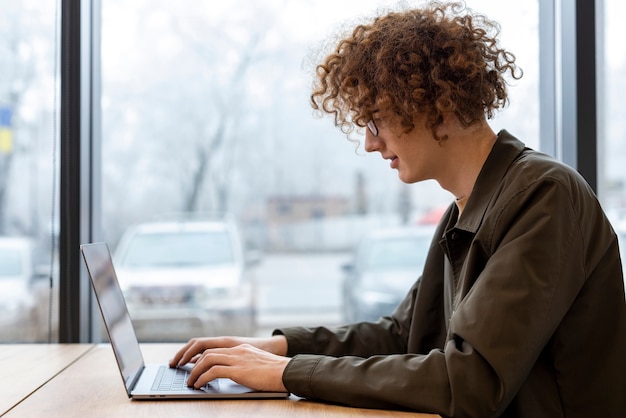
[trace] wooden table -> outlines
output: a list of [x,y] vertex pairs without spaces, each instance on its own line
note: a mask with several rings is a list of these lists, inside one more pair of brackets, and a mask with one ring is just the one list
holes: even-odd
[[95,346],[91,344],[78,345],[68,344],[0,344],[0,368],[3,377],[0,381],[0,416],[36,391],[76,361]]
[[[269,400],[200,400],[132,401],[128,399],[109,344],[94,346],[88,345],[66,346],[0,346],[1,356],[9,358],[11,350],[42,350],[34,356],[39,360],[36,364],[45,363],[46,355],[60,358],[54,362],[58,367],[45,367],[49,370],[47,374],[38,371],[24,384],[24,389],[8,403],[19,403],[5,414],[6,418],[24,417],[91,417],[140,417],[153,418],[178,416],[187,417],[275,417],[407,417],[420,418],[437,417],[437,415],[393,411],[352,408],[307,401],[293,396],[287,399]],[[181,344],[143,344],[142,348],[146,362],[162,362],[174,353]],[[15,371],[22,367],[12,366]]]

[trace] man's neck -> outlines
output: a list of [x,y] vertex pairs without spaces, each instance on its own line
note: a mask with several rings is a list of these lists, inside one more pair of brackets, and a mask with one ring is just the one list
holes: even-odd
[[441,186],[453,194],[457,200],[461,212],[472,191],[479,174],[491,150],[497,139],[496,135],[486,122],[482,124],[468,128],[458,126],[448,127],[448,137],[441,146],[447,147],[448,163],[446,168],[438,180]]

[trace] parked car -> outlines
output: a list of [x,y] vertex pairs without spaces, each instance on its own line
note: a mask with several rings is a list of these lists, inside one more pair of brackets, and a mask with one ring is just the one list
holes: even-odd
[[172,341],[185,340],[193,336],[228,335],[253,335],[256,327],[256,305],[255,284],[250,268],[255,260],[247,262],[244,257],[244,250],[237,227],[233,222],[221,221],[183,221],[144,223],[130,228],[124,234],[115,250],[116,269],[136,331],[140,339],[155,341]]
[[345,276],[342,288],[343,300],[343,319],[349,322],[366,321],[375,321],[382,316],[389,315],[403,299],[412,285],[421,275],[428,249],[434,233],[434,227],[407,227],[394,229],[381,229],[370,233],[363,238],[355,250],[352,261],[342,266]]
[[31,290],[31,286],[34,274],[33,261],[33,245],[31,239],[24,237],[0,237],[0,341],[24,341],[30,337],[31,330],[36,324],[36,300]]

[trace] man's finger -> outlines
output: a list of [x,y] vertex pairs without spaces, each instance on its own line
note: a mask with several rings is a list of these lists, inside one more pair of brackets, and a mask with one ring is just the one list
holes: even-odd
[[193,384],[194,388],[198,389],[219,377],[228,377],[227,372],[228,366],[223,366],[217,365],[212,367],[207,371],[201,374],[198,378]]

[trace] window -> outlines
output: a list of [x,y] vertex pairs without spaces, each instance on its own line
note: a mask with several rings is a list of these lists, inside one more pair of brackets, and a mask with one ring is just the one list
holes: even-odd
[[599,148],[599,192],[602,203],[620,237],[621,250],[623,255],[622,259],[626,259],[626,180],[626,172],[624,168],[626,161],[626,116],[622,103],[623,97],[626,92],[626,46],[622,40],[626,34],[620,14],[626,12],[626,5],[622,2],[611,0],[606,0],[599,3],[604,7],[599,12],[599,39],[602,43],[598,49],[599,53],[598,59],[599,65],[598,77],[599,91],[598,126]]
[[[341,266],[366,230],[425,220],[452,199],[434,183],[405,186],[377,155],[354,155],[354,147],[332,124],[331,118],[315,119],[308,101],[315,51],[344,21],[394,3],[370,0],[298,2],[278,1],[184,2],[141,0],[134,1],[110,0],[102,3],[102,236],[115,250],[122,235],[139,224],[195,218],[208,222],[231,217],[241,232],[244,251],[258,262],[245,264],[253,276],[255,327],[251,333],[265,335],[275,326],[292,324],[336,324],[342,321],[341,287],[344,276]],[[493,0],[471,0],[468,5],[502,23],[502,44],[514,52],[526,76],[512,85],[510,106],[493,121],[494,129],[506,128],[531,146],[538,147],[538,15],[536,2],[506,3]]]
[[58,290],[58,275],[55,255],[58,221],[55,198],[57,193],[55,157],[56,151],[55,145],[58,122],[55,88],[58,77],[54,60],[58,51],[55,34],[56,28],[54,2],[0,0],[0,136],[0,342],[45,342],[57,339],[58,312],[57,298]]

